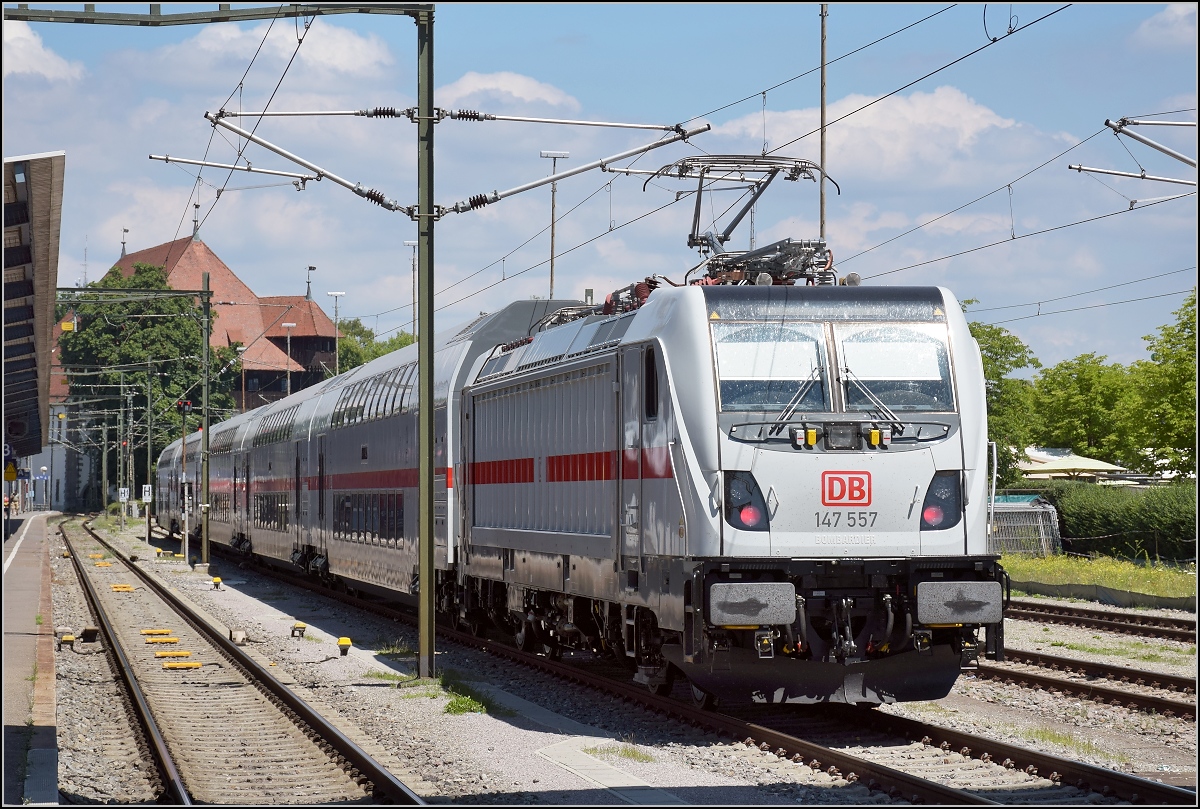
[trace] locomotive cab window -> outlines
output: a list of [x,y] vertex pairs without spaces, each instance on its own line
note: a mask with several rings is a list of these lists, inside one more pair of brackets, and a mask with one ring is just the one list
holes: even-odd
[[830,410],[824,370],[826,366],[824,329],[821,324],[797,322],[787,323],[713,322],[712,333],[715,348],[721,407],[724,412],[755,411],[779,412],[799,394],[796,412],[817,412]]
[[949,364],[946,327],[942,324],[834,324],[834,333],[842,371],[841,376],[847,411],[867,411],[876,409],[872,399],[877,399],[894,411],[954,411],[954,404]]

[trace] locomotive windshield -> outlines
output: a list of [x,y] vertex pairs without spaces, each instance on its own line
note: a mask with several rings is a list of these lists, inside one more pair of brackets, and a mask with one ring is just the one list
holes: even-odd
[[946,328],[940,324],[834,324],[835,342],[840,364],[849,374],[841,373],[847,411],[864,411],[876,409],[865,389],[894,411],[952,411],[954,406],[948,359]]
[[784,408],[801,387],[811,382],[795,411],[829,411],[824,369],[827,367],[823,328],[817,323],[742,323],[716,322],[712,326],[720,387],[721,409],[725,411],[776,411]]

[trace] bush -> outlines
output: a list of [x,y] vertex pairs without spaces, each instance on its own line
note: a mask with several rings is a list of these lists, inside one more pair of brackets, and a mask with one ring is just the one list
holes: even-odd
[[1069,543],[1073,552],[1082,553],[1092,552],[1126,558],[1189,560],[1196,558],[1196,483],[1188,482],[1159,487],[1141,488],[1107,486],[1071,481],[1029,481],[1058,511],[1062,536],[1075,541]]

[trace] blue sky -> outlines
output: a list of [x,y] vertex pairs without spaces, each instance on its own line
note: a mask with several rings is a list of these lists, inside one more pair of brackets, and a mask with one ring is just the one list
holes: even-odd
[[[1181,110],[1162,119],[1196,121],[1196,14],[1195,5],[1112,4],[1072,6],[1024,29],[1060,5],[987,5],[986,30],[1000,42],[830,127],[828,172],[843,187],[841,197],[829,192],[827,233],[841,272],[857,271],[873,284],[945,284],[961,298],[978,298],[978,320],[1007,323],[1047,365],[1091,351],[1125,363],[1146,357],[1142,337],[1170,320],[1196,275],[1196,196],[1128,211],[1130,199],[1143,201],[1195,190],[1189,187],[1077,174],[1070,163],[1196,180],[1196,171],[1142,145],[1102,132],[1104,119]],[[346,290],[340,311],[384,332],[410,323],[412,223],[327,182],[237,190],[274,181],[238,173],[213,205],[226,173],[206,168],[197,193],[194,173],[146,159],[150,153],[233,162],[237,145],[214,133],[201,114],[221,107],[262,109],[296,48],[297,23],[279,20],[238,92],[238,84],[269,24],[152,28],[4,23],[4,155],[65,149],[68,155],[59,276],[63,286],[82,276],[85,241],[93,281],[118,257],[123,226],[133,251],[190,233],[191,202],[201,202],[202,238],[259,294],[302,294],[306,267],[315,264],[314,293]],[[773,150],[816,127],[820,84],[815,73],[759,94],[819,64],[818,5],[496,5],[438,4],[435,31],[437,105],[503,114],[672,124],[701,116],[714,130],[637,159],[637,168],[656,168],[689,154]],[[674,198],[675,186],[592,172],[559,183],[556,297],[603,294],[656,272],[678,280],[699,258],[685,244],[692,211],[688,199],[645,217]],[[542,187],[472,213],[447,215],[436,229],[437,327],[445,328],[516,299],[548,293],[549,189]],[[946,8],[944,12],[830,66],[827,90],[831,120],[854,110],[986,44],[983,5],[831,5],[827,48],[830,60]],[[415,35],[407,18],[339,15],[314,22],[270,105],[275,110],[410,106],[415,99]],[[444,121],[437,128],[436,201],[445,206],[479,192],[509,188],[549,173],[541,149],[569,150],[576,165],[655,140],[653,133],[512,123]],[[406,203],[415,202],[415,127],[407,122],[356,118],[264,119],[257,133],[349,180],[362,182]],[[817,235],[816,184],[801,181],[773,186],[756,211],[755,240]],[[1139,132],[1195,156],[1196,128],[1153,127]],[[252,145],[244,153],[256,167],[293,170],[283,159]],[[779,154],[817,160],[816,135],[781,148]],[[906,236],[891,239],[990,192],[996,192]],[[1100,304],[1116,305],[1010,321],[1039,311],[1046,313]],[[742,223],[733,246],[748,245],[749,222]],[[1015,183],[1018,177],[1073,146],[1071,151]]]

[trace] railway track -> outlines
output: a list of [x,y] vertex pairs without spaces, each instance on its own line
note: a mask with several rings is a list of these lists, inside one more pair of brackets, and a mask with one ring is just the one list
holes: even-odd
[[[457,642],[612,695],[734,739],[849,782],[856,782],[896,798],[922,803],[980,804],[1026,802],[1079,804],[1123,800],[1137,803],[1195,805],[1193,791],[1020,747],[866,709],[839,705],[805,709],[798,706],[758,706],[739,713],[720,713],[695,707],[684,693],[681,698],[656,696],[641,686],[572,664],[520,651],[507,644],[479,638],[474,634],[439,625],[438,633]],[[279,579],[390,620],[412,621],[411,614],[382,604],[331,591],[310,580],[261,563],[256,568]],[[876,733],[865,750],[846,729]],[[856,748],[854,754],[840,748],[848,746]],[[688,690],[685,682],[674,691]]]
[[1182,619],[1116,612],[1043,603],[1039,601],[1013,599],[1005,610],[1005,617],[1014,619],[1045,623],[1066,624],[1146,637],[1180,641],[1195,644],[1197,640],[1196,620]]
[[[1091,663],[1036,653],[1006,650],[1006,662],[1091,678],[1101,678],[1112,683],[1108,684],[1062,676],[1055,676],[1011,666],[979,662],[976,674],[981,677],[1048,691],[1052,693],[1064,693],[1098,702],[1195,721],[1196,717],[1195,680],[1183,677],[1145,672],[1123,667]],[[1194,697],[1190,701],[1175,697],[1189,694]],[[1168,697],[1155,691],[1172,693]]]
[[299,804],[380,800],[401,803],[423,803],[419,797],[238,647],[195,615],[157,579],[138,568],[86,527],[63,524],[62,533],[91,606],[131,693],[163,775],[169,801],[177,803]]

